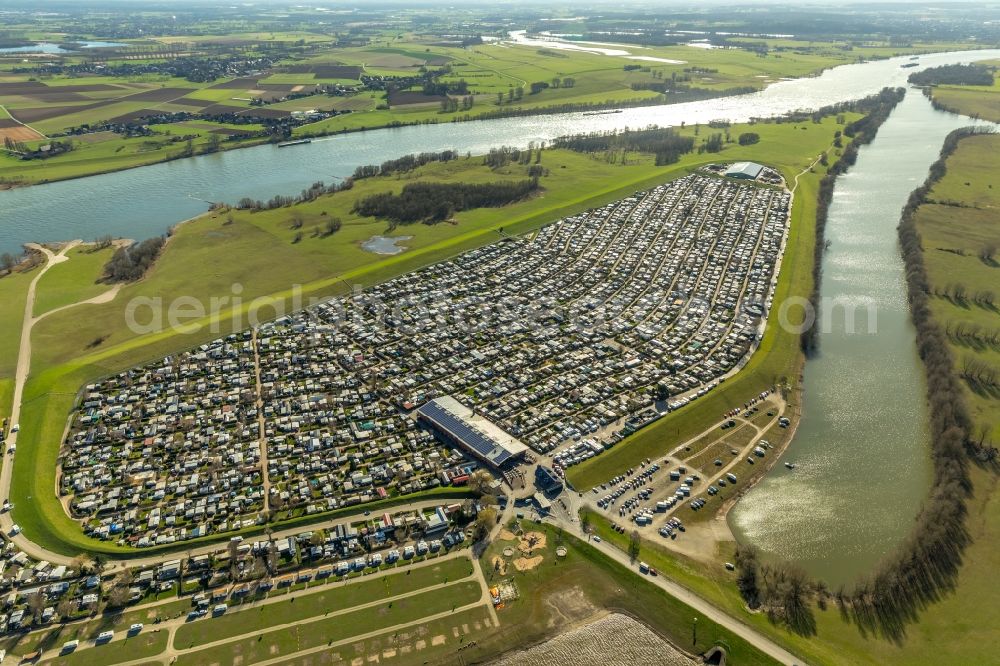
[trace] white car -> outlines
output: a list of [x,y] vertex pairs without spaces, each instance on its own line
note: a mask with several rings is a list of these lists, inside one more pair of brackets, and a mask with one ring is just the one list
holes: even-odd
[[13,537],[17,535],[22,531],[20,526],[16,524],[13,524],[9,532],[9,536]]
[[600,536],[596,536],[596,534],[593,538],[593,541],[596,543],[600,543],[602,540]]
[[129,634],[134,635],[140,633],[145,626],[141,623],[133,623],[129,628]]
[[10,429],[10,433],[15,433],[19,431],[19,424],[13,424]]

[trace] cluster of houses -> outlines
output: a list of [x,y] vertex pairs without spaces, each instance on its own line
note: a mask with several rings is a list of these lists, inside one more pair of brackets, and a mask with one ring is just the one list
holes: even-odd
[[61,457],[60,493],[71,497],[68,505],[72,515],[82,520],[85,532],[97,538],[114,540],[140,547],[164,544],[253,525],[259,520],[264,504],[260,438],[253,351],[250,332],[214,342],[143,367],[132,369],[85,388]]
[[[192,597],[192,612],[196,615],[210,603],[237,602],[265,594],[273,589],[352,574],[469,545],[471,533],[466,527],[475,517],[480,505],[473,500],[425,509],[410,509],[374,515],[354,522],[339,523],[322,530],[309,531],[290,536],[245,540],[238,536],[210,553],[184,556],[103,580],[99,574],[82,574],[80,568],[35,561],[7,540],[0,550],[0,634],[27,631],[62,621],[77,619],[105,611],[109,605],[136,603],[168,590]],[[117,587],[123,592],[112,600]]]
[[331,308],[322,305],[262,326],[257,335],[271,508],[278,510],[296,506],[310,514],[465,481],[477,465],[455,449],[446,446],[399,408],[375,379],[375,370],[385,359],[350,326],[331,316]]
[[89,385],[83,392],[62,452],[60,487],[70,509],[91,535],[140,547],[174,542],[262,523],[272,514],[308,515],[465,481],[478,462],[467,450],[452,446],[417,418],[416,408],[447,395],[541,454],[623,418],[645,422],[656,417],[655,401],[676,407],[738,365],[757,339],[770,299],[789,217],[790,196],[787,190],[694,173],[676,181],[547,226],[528,238],[509,238],[346,297],[322,303],[264,325]]
[[212,553],[174,559],[137,573],[135,581],[145,580],[156,588],[179,586],[180,593],[193,595],[194,604],[241,599],[295,584],[373,569],[469,544],[469,534],[460,527],[475,517],[477,506],[474,501],[445,505],[426,510],[407,510],[373,516],[358,522],[337,524],[327,529],[306,531],[295,535],[268,539],[246,540],[236,537],[227,546]]
[[98,576],[80,576],[78,569],[43,561],[34,560],[10,541],[3,541],[0,550],[0,632],[12,632],[38,624],[46,624],[59,619],[63,613],[85,612],[99,603],[101,582]]

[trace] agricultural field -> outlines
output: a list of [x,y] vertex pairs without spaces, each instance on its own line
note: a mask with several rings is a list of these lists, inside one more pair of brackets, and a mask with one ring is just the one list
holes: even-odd
[[[453,46],[432,33],[371,34],[362,44],[343,46],[320,34],[293,32],[251,32],[213,36],[160,37],[155,40],[127,40],[122,46],[99,50],[105,62],[98,69],[84,53],[59,57],[60,70],[14,71],[19,62],[0,54],[0,135],[16,142],[14,150],[0,151],[0,183],[27,185],[141,166],[200,153],[237,148],[261,142],[402,124],[449,122],[497,115],[677,102],[759,89],[782,79],[814,75],[829,67],[870,58],[928,50],[940,45],[893,48],[877,44],[847,48],[842,43],[783,40],[749,40],[744,48],[697,48],[690,46],[622,46],[623,56],[551,47],[544,42],[504,40]],[[189,72],[191,57],[207,58],[214,70]],[[52,152],[53,143],[69,142],[69,149]]]

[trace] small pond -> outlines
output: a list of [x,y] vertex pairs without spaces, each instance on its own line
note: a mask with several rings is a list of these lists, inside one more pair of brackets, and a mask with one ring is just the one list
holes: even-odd
[[413,236],[408,236],[388,237],[376,235],[364,242],[361,247],[365,250],[376,254],[389,255],[394,255],[402,252],[408,248],[396,244],[405,241],[410,240]]

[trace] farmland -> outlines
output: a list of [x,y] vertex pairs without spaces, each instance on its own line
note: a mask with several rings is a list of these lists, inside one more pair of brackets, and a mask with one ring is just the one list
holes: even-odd
[[780,80],[811,75],[840,64],[941,47],[926,43],[895,49],[879,43],[847,49],[843,43],[802,40],[752,40],[734,47],[710,49],[687,46],[627,46],[617,50],[627,55],[607,55],[594,48],[552,49],[544,41],[511,39],[504,31],[496,41],[450,42],[440,36],[417,31],[391,35],[373,31],[357,44],[343,45],[325,35],[305,33],[232,33],[210,41],[197,36],[130,40],[99,50],[101,61],[81,52],[50,60],[42,56],[26,71],[21,61],[0,55],[0,134],[15,142],[12,149],[0,152],[0,185],[21,186],[113,171],[270,141],[409,124],[449,122],[499,116],[670,103],[756,90]]

